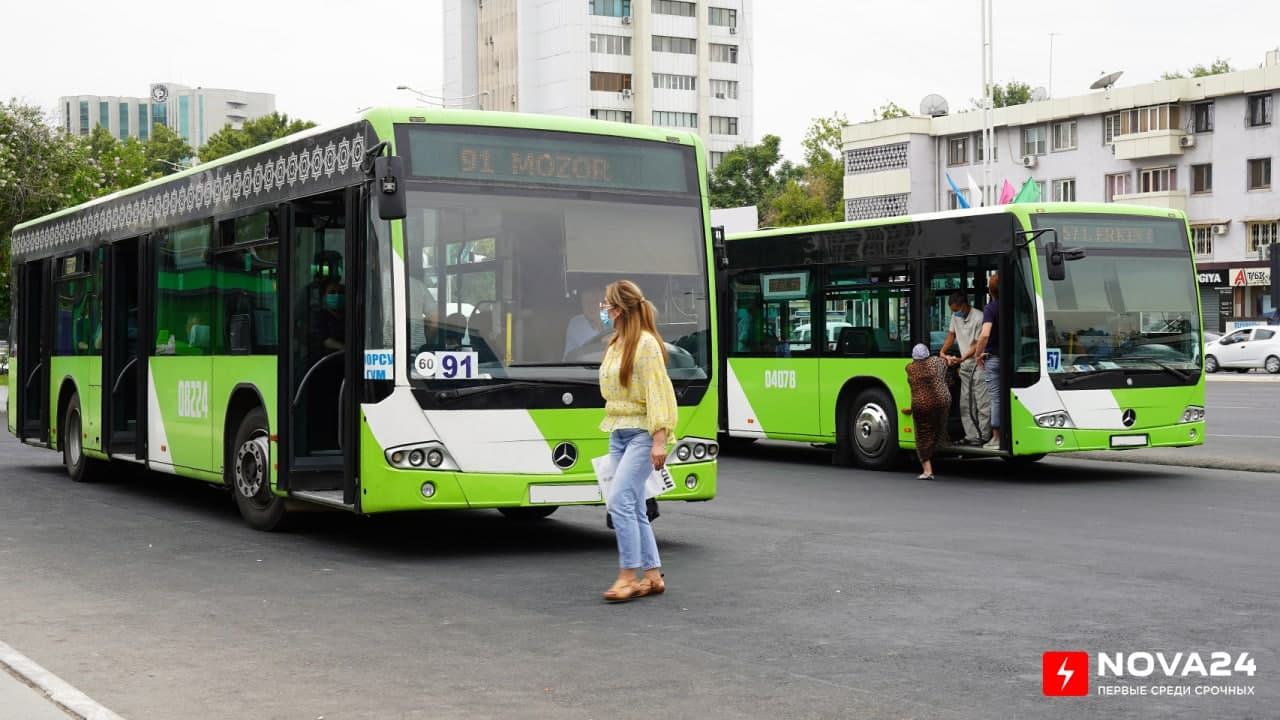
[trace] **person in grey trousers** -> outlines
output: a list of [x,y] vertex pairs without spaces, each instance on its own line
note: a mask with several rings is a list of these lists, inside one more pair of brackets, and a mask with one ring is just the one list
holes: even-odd
[[[960,412],[965,435],[963,444],[976,447],[983,445],[991,435],[991,407],[985,379],[979,373],[976,358],[976,352],[983,325],[983,313],[971,306],[963,292],[957,291],[950,294],[948,301],[952,315],[947,336],[942,345],[940,353],[947,361],[949,366],[957,366],[960,382]],[[960,356],[956,357],[947,354],[953,343],[958,345]]]

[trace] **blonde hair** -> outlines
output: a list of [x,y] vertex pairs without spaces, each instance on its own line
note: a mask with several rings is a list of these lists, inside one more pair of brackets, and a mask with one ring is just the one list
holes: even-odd
[[665,344],[661,342],[656,323],[656,307],[644,297],[639,287],[629,280],[621,280],[610,284],[605,291],[605,301],[619,311],[619,315],[615,321],[615,332],[609,343],[610,347],[621,342],[622,357],[619,379],[624,388],[628,386],[633,372],[635,356],[642,332],[648,332],[658,339],[665,363],[666,357]]

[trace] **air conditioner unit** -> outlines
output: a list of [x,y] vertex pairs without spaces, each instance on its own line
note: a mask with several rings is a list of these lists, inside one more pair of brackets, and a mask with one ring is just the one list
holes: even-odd
[[737,27],[735,26],[730,26],[729,29],[729,33],[732,34],[737,34]]
[[1226,224],[1213,224],[1212,228],[1213,234],[1221,236],[1227,234],[1228,228]]
[[1024,155],[1021,160],[1023,167],[1032,168],[1036,167],[1038,159],[1036,155]]
[[631,24],[631,16],[627,15],[628,16],[622,16],[621,20],[623,25],[627,25]]
[[1185,135],[1180,137],[1178,143],[1181,148],[1190,148],[1195,146],[1196,142],[1196,137],[1193,135]]
[[625,98],[630,98],[633,94],[633,89],[624,89],[620,91],[621,96]]
[[714,94],[717,99],[724,99],[726,98],[726,94],[722,92],[718,92]]

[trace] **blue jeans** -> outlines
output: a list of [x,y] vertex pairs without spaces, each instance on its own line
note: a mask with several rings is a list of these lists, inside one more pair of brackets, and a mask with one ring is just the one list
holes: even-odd
[[647,570],[661,566],[657,546],[646,511],[645,492],[646,481],[653,469],[650,457],[654,438],[644,429],[618,429],[610,434],[609,451],[615,467],[610,497],[606,498],[607,508],[612,519],[617,540],[620,567],[624,569],[643,568]]
[[984,362],[984,378],[987,386],[991,412],[991,429],[999,429],[1001,425],[1001,397],[1000,374],[1000,358],[995,355],[989,355]]

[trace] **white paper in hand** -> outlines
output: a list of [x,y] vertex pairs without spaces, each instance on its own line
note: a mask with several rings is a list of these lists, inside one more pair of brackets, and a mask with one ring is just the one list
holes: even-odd
[[[611,456],[607,455],[592,459],[592,463],[600,488],[602,497],[607,503],[612,488],[615,465]],[[646,480],[646,499],[656,497],[675,488],[675,483],[667,467],[652,471]]]

